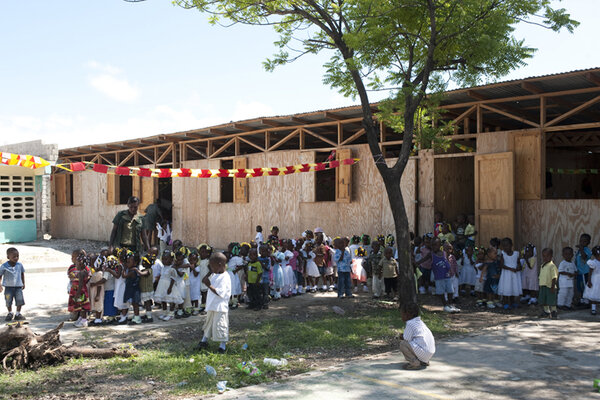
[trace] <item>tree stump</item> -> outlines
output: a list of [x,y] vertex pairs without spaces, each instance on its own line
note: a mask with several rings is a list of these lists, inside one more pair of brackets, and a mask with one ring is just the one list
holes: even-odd
[[34,369],[43,366],[59,364],[72,357],[98,358],[127,357],[137,354],[135,350],[112,348],[91,348],[75,346],[66,346],[60,340],[60,330],[65,323],[60,323],[57,327],[41,335],[35,334],[26,324],[18,323],[0,329],[0,357],[3,370],[20,369]]

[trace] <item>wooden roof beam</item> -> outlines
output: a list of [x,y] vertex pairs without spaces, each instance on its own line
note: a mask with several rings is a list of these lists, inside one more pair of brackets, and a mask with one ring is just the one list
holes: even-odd
[[233,124],[233,127],[236,129],[241,130],[247,132],[258,130],[259,129],[255,128],[246,125],[240,124]]
[[306,125],[311,124],[311,122],[301,118],[297,117],[291,117],[290,119],[294,122],[298,123],[299,124]]
[[273,127],[280,127],[287,126],[286,124],[276,121],[269,119],[261,119],[261,124],[266,125]]
[[213,128],[209,128],[208,131],[209,134],[222,135],[226,135],[229,133],[226,131],[221,129]]
[[598,86],[600,86],[600,77],[596,76],[594,73],[590,72],[588,72],[587,74],[586,72],[585,78],[592,83]]
[[332,119],[332,120],[341,121],[345,119],[343,116],[338,115],[331,112],[325,111],[323,114],[325,118]]

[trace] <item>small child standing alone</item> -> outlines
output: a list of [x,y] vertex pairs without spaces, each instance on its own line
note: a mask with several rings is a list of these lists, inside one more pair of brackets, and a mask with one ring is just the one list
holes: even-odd
[[543,306],[544,309],[539,318],[548,318],[557,319],[557,310],[556,306],[557,302],[557,293],[558,269],[552,260],[553,254],[553,250],[549,248],[545,248],[542,252],[543,265],[540,271],[539,282],[540,289],[539,294],[539,304]]
[[13,247],[7,249],[7,255],[8,261],[0,266],[0,279],[2,280],[2,284],[0,287],[0,293],[4,290],[5,294],[6,305],[8,313],[4,321],[11,321],[13,318],[12,307],[13,299],[16,306],[16,313],[14,316],[14,321],[21,321],[26,319],[21,313],[21,309],[24,304],[23,291],[25,288],[24,268],[22,264],[18,262],[19,258],[19,253],[17,249]]
[[206,307],[207,315],[203,330],[203,337],[199,345],[200,350],[208,348],[208,339],[220,342],[219,353],[225,353],[226,349],[226,344],[229,338],[229,320],[228,316],[229,306],[229,299],[231,295],[231,280],[230,276],[227,272],[227,258],[223,253],[217,252],[210,257],[210,267],[211,273],[203,278],[203,282],[209,289],[207,297]]
[[575,279],[577,275],[577,266],[572,262],[574,255],[574,250],[570,247],[565,247],[562,252],[563,257],[563,261],[559,264],[558,271],[559,278],[558,279],[559,287],[557,303],[557,308],[564,310],[570,310],[571,308],[574,295],[574,289]]

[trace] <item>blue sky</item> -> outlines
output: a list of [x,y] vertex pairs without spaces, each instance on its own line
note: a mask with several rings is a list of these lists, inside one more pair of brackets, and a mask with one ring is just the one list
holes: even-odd
[[[206,15],[174,6],[167,0],[148,0],[137,4],[116,0],[33,0],[27,1],[0,1],[0,144],[39,139],[49,143],[58,143],[61,148],[105,142],[198,128],[253,117],[288,114],[344,106],[354,103],[322,84],[324,56],[307,56],[293,64],[279,68],[273,73],[264,71],[262,61],[273,53],[276,34],[269,28],[236,26],[228,28],[209,25]],[[581,24],[573,36],[565,32],[558,34],[533,26],[518,27],[518,35],[525,38],[528,45],[540,49],[528,65],[505,78],[510,79],[600,66],[600,56],[596,42],[600,32],[600,17],[597,0],[566,0],[561,2]]]

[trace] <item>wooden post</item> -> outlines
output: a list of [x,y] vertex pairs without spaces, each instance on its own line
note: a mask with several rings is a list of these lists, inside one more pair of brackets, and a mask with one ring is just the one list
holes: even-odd
[[270,133],[269,131],[265,131],[265,151],[269,151],[270,143]]
[[304,131],[301,127],[300,129],[299,136],[299,149],[302,150],[305,148],[305,136]]
[[177,159],[177,148],[178,142],[174,142],[171,144],[172,158],[172,167],[175,168],[179,168],[179,163]]
[[479,103],[477,106],[476,114],[477,122],[477,133],[481,133],[483,130],[483,112],[482,108]]
[[207,143],[207,158],[211,158],[213,151],[213,141],[209,140]]
[[465,117],[463,127],[464,128],[463,133],[465,134],[469,134],[470,132],[470,119],[467,115],[467,117]]
[[339,147],[343,141],[343,126],[339,120],[337,123],[337,143]]
[[238,137],[237,138],[236,136],[234,145],[235,147],[235,156],[239,156],[240,154],[240,141]]
[[543,128],[545,126],[546,122],[546,97],[542,96],[540,98],[540,126]]

